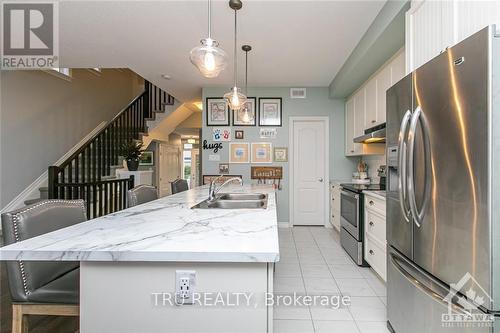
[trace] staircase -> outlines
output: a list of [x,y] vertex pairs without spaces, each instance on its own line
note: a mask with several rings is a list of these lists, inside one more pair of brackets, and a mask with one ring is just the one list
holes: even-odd
[[[91,219],[118,211],[126,208],[126,192],[134,186],[134,179],[116,179],[115,170],[122,167],[124,161],[120,155],[120,147],[125,143],[131,140],[143,141],[144,137],[148,135],[148,124],[152,123],[157,119],[157,115],[164,114],[168,107],[174,105],[175,98],[149,82],[145,80],[145,90],[116,115],[108,124],[93,136],[60,165],[48,167],[48,179],[47,198],[52,199],[82,199],[86,200],[87,217]],[[43,198],[43,188],[40,188],[41,198]]]

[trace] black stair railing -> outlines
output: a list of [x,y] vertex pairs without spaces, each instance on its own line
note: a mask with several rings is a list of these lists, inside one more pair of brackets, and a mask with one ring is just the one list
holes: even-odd
[[174,97],[149,82],[145,80],[145,90],[116,115],[108,124],[94,135],[73,154],[58,166],[50,166],[48,172],[48,195],[50,199],[86,199],[88,217],[93,218],[105,215],[125,208],[126,191],[134,186],[134,179],[113,179],[115,168],[120,167],[120,147],[125,143],[131,140],[140,140],[147,132],[146,121],[155,119],[155,113],[164,112],[167,105],[174,105]]

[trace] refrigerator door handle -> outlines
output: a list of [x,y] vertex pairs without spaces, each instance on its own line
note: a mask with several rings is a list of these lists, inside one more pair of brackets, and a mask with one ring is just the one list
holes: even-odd
[[[422,109],[419,105],[415,110],[412,117],[408,134],[408,171],[407,178],[408,194],[411,214],[413,217],[414,223],[420,228],[426,213],[430,201],[432,182],[432,178],[431,171],[432,167],[429,129],[428,122]],[[424,188],[423,201],[420,210],[418,209],[416,201],[414,175],[414,154],[416,129],[419,122],[420,122],[422,131],[422,136],[424,147]]]
[[406,182],[407,174],[407,146],[405,140],[405,136],[406,132],[411,116],[410,110],[407,110],[402,119],[398,139],[398,154],[399,152],[398,161],[398,189],[400,208],[406,222],[410,222],[411,217],[410,214],[410,208],[407,204],[407,186]]
[[427,276],[406,260],[394,253],[390,253],[390,259],[394,267],[413,285],[418,289],[438,302],[446,306],[451,305],[454,311],[458,312],[465,315],[469,315],[471,313],[461,304],[467,304],[472,309],[480,308],[470,302],[464,297],[457,294],[447,301],[447,297],[450,293],[451,289],[436,281]]

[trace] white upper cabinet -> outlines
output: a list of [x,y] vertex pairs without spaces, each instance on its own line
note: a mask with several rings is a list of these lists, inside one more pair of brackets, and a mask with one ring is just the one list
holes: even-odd
[[366,95],[366,89],[362,88],[354,95],[355,107],[354,120],[355,118],[355,125],[354,136],[360,136],[364,134],[365,115],[366,101],[365,99]]
[[395,84],[403,78],[404,78],[406,72],[405,61],[405,52],[402,51],[396,56],[392,62],[391,71],[391,86]]
[[457,0],[441,1],[426,0],[422,1],[412,1],[411,9],[406,13],[406,73],[413,71],[439,54],[448,47],[452,46],[485,27],[490,24],[500,24],[500,1],[469,1]]
[[374,77],[367,82],[365,88],[366,105],[365,106],[365,119],[364,128],[368,128],[372,127],[376,125],[378,119],[377,110],[377,88],[378,80]]
[[444,26],[442,22],[442,1],[422,1],[424,2],[412,3],[412,8],[406,13],[406,50],[410,55],[407,60],[408,69],[408,73],[422,65],[437,55],[443,50]]
[[370,125],[372,126],[381,124],[386,121],[386,91],[391,87],[393,83],[391,77],[392,69],[393,65],[392,62],[386,66],[380,71],[376,77],[377,82],[377,86],[376,103],[377,117],[375,122]]
[[500,2],[498,1],[461,1],[455,5],[457,6],[456,14],[457,26],[456,37],[458,42],[466,38],[490,24],[497,24],[497,32],[500,27]]
[[353,143],[353,138],[363,135],[366,129],[382,124],[386,121],[386,92],[391,86],[404,77],[405,69],[405,52],[401,50],[388,61],[367,81],[352,95],[347,99],[345,107],[346,116],[346,127],[345,132],[346,136],[345,149],[346,156],[381,154],[385,153],[382,144],[380,148],[373,144],[367,145]]
[[355,112],[354,107],[354,99],[352,98],[346,101],[345,108],[345,156],[351,156],[356,155],[356,151],[353,140],[355,136],[354,133],[354,126],[355,122],[354,115]]

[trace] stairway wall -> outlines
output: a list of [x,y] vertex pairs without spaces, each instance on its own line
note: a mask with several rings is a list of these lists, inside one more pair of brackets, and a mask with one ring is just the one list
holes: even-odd
[[99,76],[86,69],[73,69],[70,82],[43,71],[2,71],[1,75],[0,150],[1,154],[0,165],[0,210],[36,179],[71,148],[103,121],[108,121],[124,107],[141,91],[141,79],[132,71],[121,69],[103,69]]

